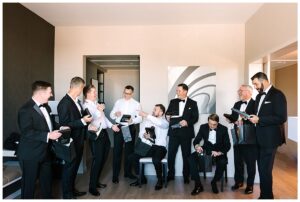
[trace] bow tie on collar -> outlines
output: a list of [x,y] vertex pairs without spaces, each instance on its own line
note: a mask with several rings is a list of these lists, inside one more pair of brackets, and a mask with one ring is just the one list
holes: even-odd
[[179,102],[181,102],[185,103],[185,99],[183,100],[179,100]]
[[247,101],[242,101],[241,104],[247,104]]
[[258,93],[262,96],[263,95],[266,95],[266,92]]
[[47,104],[45,103],[46,104],[41,104],[40,103],[39,108],[44,107],[46,108]]
[[215,131],[215,129],[209,129],[209,131]]

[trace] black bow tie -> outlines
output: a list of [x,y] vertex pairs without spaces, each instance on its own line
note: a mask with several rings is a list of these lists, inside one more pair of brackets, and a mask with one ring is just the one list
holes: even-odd
[[215,129],[208,129],[211,131],[215,131]]
[[40,103],[39,108],[44,107],[46,108],[47,104],[41,104]]
[[182,102],[185,103],[185,100],[181,100],[178,102]]
[[247,101],[242,101],[241,104],[247,104]]
[[258,93],[262,96],[263,95],[266,95],[266,92]]

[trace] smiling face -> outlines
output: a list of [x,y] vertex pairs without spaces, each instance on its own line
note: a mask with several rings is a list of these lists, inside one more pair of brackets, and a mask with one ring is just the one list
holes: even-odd
[[131,89],[127,89],[125,88],[123,92],[123,96],[125,100],[128,100],[132,98],[133,96],[133,91]]
[[182,86],[178,86],[176,90],[176,93],[179,99],[185,99],[187,96],[187,91],[182,88]]

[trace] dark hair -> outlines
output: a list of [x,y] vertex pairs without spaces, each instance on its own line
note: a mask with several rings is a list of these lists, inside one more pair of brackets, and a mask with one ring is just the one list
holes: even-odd
[[186,84],[182,83],[177,85],[179,86],[177,87],[181,87],[185,90],[188,91],[188,86]]
[[155,107],[159,107],[162,111],[164,115],[165,113],[165,109],[164,105],[160,104],[156,104]]
[[266,74],[262,72],[259,72],[257,73],[251,77],[252,82],[256,77],[258,80],[267,80],[268,82],[268,78]]
[[71,79],[70,86],[71,88],[75,86],[78,86],[80,84],[85,84],[85,81],[80,77],[74,77]]
[[208,120],[210,120],[215,121],[219,123],[219,116],[216,114],[211,114],[210,116],[209,114]]
[[49,87],[52,87],[51,83],[44,81],[36,81],[32,83],[32,94],[35,92],[39,90],[45,90]]
[[85,98],[87,97],[87,93],[90,92],[91,89],[96,87],[93,85],[88,85],[84,87],[83,90],[83,94]]
[[124,89],[128,89],[132,91],[133,93],[134,91],[134,87],[130,85],[128,85],[124,87],[126,88]]

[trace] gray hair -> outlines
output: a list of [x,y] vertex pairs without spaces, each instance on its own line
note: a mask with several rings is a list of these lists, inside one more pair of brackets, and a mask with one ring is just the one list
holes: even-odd
[[242,84],[241,87],[244,87],[248,89],[251,94],[253,93],[253,89],[252,86],[246,84]]

